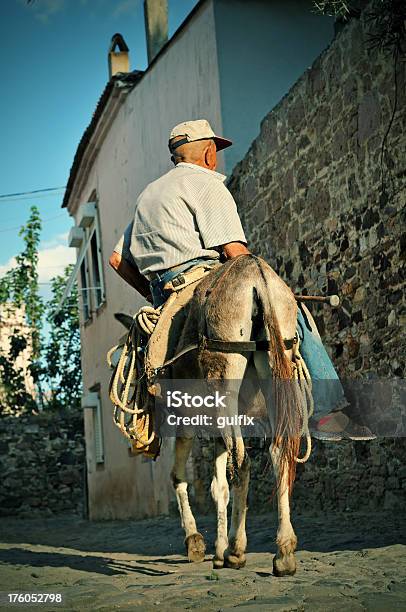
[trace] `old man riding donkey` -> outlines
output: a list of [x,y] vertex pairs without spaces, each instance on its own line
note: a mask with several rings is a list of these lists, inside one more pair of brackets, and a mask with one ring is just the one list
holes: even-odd
[[[216,171],[217,151],[232,145],[230,140],[216,136],[206,119],[180,123],[170,132],[169,147],[174,168],[146,187],[136,202],[134,217],[110,258],[110,264],[122,278],[152,303],[154,307],[144,307],[134,321],[112,387],[112,399],[121,414],[118,424],[129,437],[124,411],[133,415],[131,423],[142,422],[147,438],[139,448],[155,455],[153,411],[148,410],[161,373],[167,378],[203,380],[213,386],[232,381],[231,410],[238,414],[239,390],[249,370],[254,371],[261,390],[262,406],[272,431],[271,456],[276,477],[279,518],[277,537],[278,552],[274,560],[275,575],[293,574],[296,568],[294,553],[297,541],[290,519],[289,498],[294,480],[301,436],[306,432],[321,440],[370,439],[374,437],[369,430],[354,423],[342,411],[346,404],[343,390],[310,313],[266,262],[250,252],[233,197],[224,184],[225,177]],[[240,427],[227,427],[223,436],[216,438],[215,467],[211,490],[217,509],[218,525],[214,566],[239,568],[245,564],[246,537],[245,524],[249,474],[249,463]],[[190,561],[203,561],[206,544],[198,529],[187,497],[186,464],[193,442],[193,431],[183,430],[176,438],[172,476]],[[129,401],[130,386],[137,377],[147,379],[147,398],[134,391]],[[229,494],[228,470],[233,492],[231,527],[227,530],[227,509]],[[308,391],[313,382],[314,416],[308,421],[311,398]],[[137,367],[141,351],[143,373]],[[255,400],[245,393],[245,403]],[[122,393],[118,391],[119,380],[123,381]],[[133,401],[133,409],[126,407]]]

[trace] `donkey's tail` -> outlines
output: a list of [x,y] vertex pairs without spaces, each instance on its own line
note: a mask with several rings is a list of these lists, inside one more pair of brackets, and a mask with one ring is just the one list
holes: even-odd
[[[275,412],[275,427],[273,444],[279,446],[281,467],[285,464],[288,469],[288,481],[289,493],[291,493],[295,478],[297,458],[299,452],[302,415],[302,407],[300,395],[294,379],[292,363],[285,353],[285,345],[270,297],[270,292],[267,280],[267,263],[255,256],[255,261],[258,268],[259,277],[256,290],[262,312],[263,322],[270,344],[270,349],[268,353],[269,364],[272,371],[272,401]],[[278,470],[281,476],[284,470]],[[277,486],[281,485],[279,480]]]

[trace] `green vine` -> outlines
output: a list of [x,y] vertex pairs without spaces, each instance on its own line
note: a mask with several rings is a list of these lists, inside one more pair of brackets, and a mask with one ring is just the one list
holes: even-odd
[[334,16],[334,17],[347,20],[351,14],[351,3],[347,1],[343,0],[320,0],[318,1],[314,0],[313,3],[316,11],[324,15]]
[[50,390],[48,401],[48,406],[52,408],[68,407],[80,404],[81,390],[81,368],[78,296],[77,286],[73,287],[70,296],[55,319],[52,315],[60,301],[68,279],[72,273],[73,265],[66,267],[64,274],[52,279],[52,298],[47,305],[47,320],[50,326],[49,340],[44,350],[45,372],[45,379]]
[[44,304],[39,294],[38,275],[38,251],[41,228],[41,222],[38,209],[34,205],[30,211],[30,216],[25,226],[21,228],[19,235],[23,237],[25,247],[22,253],[16,256],[16,266],[7,272],[0,282],[0,303],[8,303],[8,308],[15,310],[24,308],[27,321],[31,329],[32,351],[32,356],[34,360],[39,357],[41,349],[41,340],[42,318],[44,311]]
[[313,0],[313,5],[316,11],[322,14],[332,16],[339,20],[347,21],[353,17],[359,17],[364,8],[366,21],[370,23],[370,32],[368,36],[367,43],[369,49],[379,48],[383,51],[391,53],[400,57],[406,54],[406,4],[405,0],[376,0],[372,2],[365,8],[368,3],[364,0]]
[[[28,221],[18,234],[23,237],[24,249],[16,258],[16,265],[0,279],[0,306],[7,326],[7,314],[12,316],[22,310],[25,314],[24,331],[16,324],[15,328],[9,330],[10,338],[9,351],[0,353],[0,399],[1,409],[17,413],[26,410],[47,408],[58,409],[78,405],[81,394],[81,374],[79,321],[77,289],[73,289],[69,300],[59,314],[57,320],[53,320],[51,315],[59,301],[73,266],[66,268],[64,274],[52,279],[52,298],[46,305],[39,294],[38,273],[38,255],[41,227],[40,216],[37,207],[32,207]],[[22,367],[17,367],[18,358],[27,347],[28,371],[36,387],[35,398],[27,388],[26,374]],[[50,332],[46,343],[42,338],[42,330],[45,315],[50,326]],[[46,394],[41,390],[46,387]]]

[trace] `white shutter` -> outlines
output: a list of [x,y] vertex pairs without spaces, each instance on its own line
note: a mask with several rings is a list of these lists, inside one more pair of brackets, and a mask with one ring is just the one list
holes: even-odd
[[95,462],[98,464],[104,463],[104,453],[103,430],[102,426],[101,403],[99,394],[95,392],[90,392],[83,396],[81,402],[82,408],[92,409],[93,413],[93,424],[94,446],[94,450]]
[[80,248],[85,238],[85,234],[84,229],[76,226],[75,226],[73,227],[72,227],[69,233],[68,240],[68,246],[74,248],[74,247],[79,248]]
[[93,412],[94,418],[93,417],[94,427],[95,451],[95,455],[96,463],[104,463],[104,455],[103,432],[102,427],[101,406],[100,397],[96,408]]
[[99,221],[96,216],[95,229],[97,248],[97,263],[99,271],[99,275],[101,295],[101,304],[106,300],[105,296],[104,275],[104,271],[101,253],[101,243],[100,234]]
[[90,227],[93,223],[96,217],[96,202],[88,202],[80,205],[77,221],[77,225],[82,228],[86,228]]
[[58,314],[71,291],[74,283],[76,280],[77,275],[80,269],[81,264],[86,254],[88,246],[92,237],[94,232],[94,228],[90,231],[86,241],[82,245],[74,268],[67,282],[64,292],[56,309],[52,314],[53,318]]

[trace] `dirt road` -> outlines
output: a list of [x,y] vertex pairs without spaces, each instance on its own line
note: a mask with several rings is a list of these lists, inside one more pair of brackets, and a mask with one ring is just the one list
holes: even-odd
[[[21,609],[84,611],[142,610],[146,612],[160,610],[245,611],[351,611],[391,612],[406,609],[406,533],[405,516],[398,514],[349,514],[322,516],[295,516],[294,522],[299,541],[297,557],[299,569],[294,577],[276,579],[272,574],[276,517],[272,514],[250,516],[248,527],[249,551],[246,568],[237,571],[227,569],[213,572],[210,560],[213,548],[215,522],[213,516],[200,518],[198,525],[208,544],[206,562],[194,565],[189,564],[183,555],[183,536],[177,518],[160,518],[141,521],[105,522],[91,523],[75,517],[38,520],[2,519],[0,530],[0,590],[4,592],[47,592],[62,593],[64,604],[32,607],[24,604]],[[7,603],[0,609],[17,610]]]

